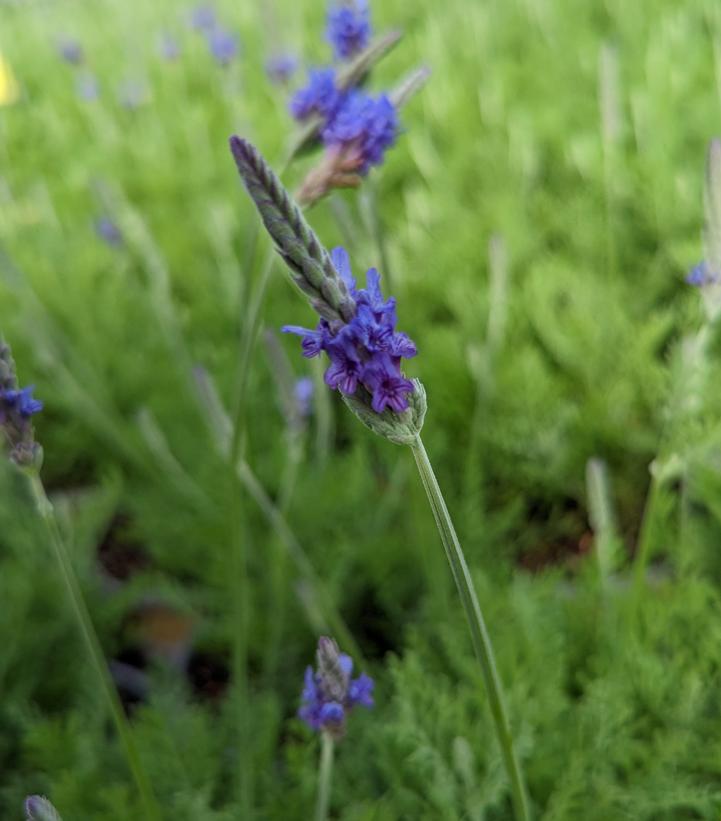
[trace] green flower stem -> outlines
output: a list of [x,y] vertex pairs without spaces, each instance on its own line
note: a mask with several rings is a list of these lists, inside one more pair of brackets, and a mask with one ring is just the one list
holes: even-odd
[[321,754],[319,768],[319,777],[317,798],[315,814],[315,821],[327,821],[330,797],[335,742],[330,734],[326,732],[321,732]]
[[378,204],[378,199],[374,180],[370,178],[366,181],[361,193],[361,207],[364,212],[365,219],[377,251],[380,268],[386,285],[384,289],[388,293],[394,294],[394,286],[383,225]]
[[529,805],[520,765],[515,751],[507,713],[503,698],[502,686],[497,669],[491,642],[461,545],[458,540],[451,518],[421,438],[418,435],[411,447],[441,538],[456,586],[458,590],[469,625],[475,654],[480,664],[489,703],[506,770],[510,781],[514,808],[517,821],[528,821],[531,817]]
[[276,248],[271,244],[264,259],[256,291],[245,318],[245,324],[240,346],[233,401],[232,435],[230,453],[231,464],[235,464],[240,454],[245,426],[246,396],[251,363],[260,328],[262,313],[277,253]]
[[[265,656],[265,670],[272,684],[272,678],[278,669],[282,653],[283,632],[285,627],[287,609],[286,605],[288,582],[288,553],[279,535],[275,533],[272,539],[272,560],[269,572],[270,599],[273,603],[274,615],[270,623]],[[285,518],[294,493],[304,452],[305,436],[292,433],[287,448],[286,462],[278,496],[277,509],[281,516]]]
[[105,661],[103,652],[71,561],[57,523],[53,509],[37,471],[29,471],[28,476],[30,486],[37,510],[47,530],[49,540],[93,666],[107,701],[131,771],[142,799],[146,818],[156,821],[161,821],[162,816],[150,783],[143,770],[131,731]]
[[249,540],[249,530],[246,524],[245,507],[245,496],[234,470],[231,478],[233,493],[237,500],[232,506],[231,517],[232,558],[232,575],[230,587],[233,599],[234,619],[233,652],[232,663],[239,751],[238,772],[238,794],[242,818],[252,818],[254,782],[252,758],[248,753],[251,748],[251,722],[250,685],[248,673],[248,641],[250,633],[250,588],[248,572]]
[[340,615],[323,583],[304,550],[286,521],[246,462],[239,462],[236,468],[238,476],[249,496],[254,500],[285,546],[303,581],[309,588],[312,600],[316,605],[324,623],[324,628],[334,636],[349,655],[361,661],[362,654],[351,632]]

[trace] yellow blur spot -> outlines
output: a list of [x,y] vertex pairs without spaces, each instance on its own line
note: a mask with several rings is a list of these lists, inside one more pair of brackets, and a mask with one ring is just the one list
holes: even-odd
[[0,52],[0,106],[10,105],[17,101],[19,94],[19,88],[11,67],[9,63],[4,58]]

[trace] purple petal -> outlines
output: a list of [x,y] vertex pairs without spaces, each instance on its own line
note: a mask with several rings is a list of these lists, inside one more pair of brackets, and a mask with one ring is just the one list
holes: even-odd
[[323,331],[313,330],[305,328],[301,326],[286,325],[281,328],[283,333],[291,333],[302,337],[302,348],[303,356],[307,358],[311,358],[318,355],[324,349],[325,343],[325,336]]
[[349,655],[344,653],[339,653],[339,661],[341,668],[343,672],[347,677],[351,676],[353,668],[353,663],[352,659]]
[[343,707],[340,703],[333,701],[325,703],[321,708],[319,715],[321,725],[334,724],[339,724],[343,722],[345,716],[345,712]]
[[352,275],[351,266],[349,256],[345,248],[338,246],[331,251],[331,258],[335,268],[351,292],[355,289],[355,281]]
[[417,349],[415,344],[404,332],[396,332],[390,341],[389,349],[391,354],[396,357],[411,358],[417,355]]
[[348,696],[348,701],[351,706],[359,705],[369,707],[374,706],[374,701],[372,695],[374,687],[374,682],[372,678],[363,672],[359,677],[351,681],[349,685]]

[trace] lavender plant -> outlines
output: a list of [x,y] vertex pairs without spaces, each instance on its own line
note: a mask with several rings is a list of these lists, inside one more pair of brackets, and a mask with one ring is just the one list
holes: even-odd
[[60,57],[68,64],[76,66],[82,64],[84,60],[84,52],[81,44],[77,39],[66,37],[59,40],[57,44],[57,50]]
[[370,12],[367,0],[351,0],[349,2],[331,7],[328,12],[326,38],[333,48],[335,57],[342,60],[346,60],[355,56],[366,47],[370,39],[372,32],[370,21]]
[[353,662],[350,656],[340,652],[337,644],[332,638],[320,637],[317,648],[317,672],[310,666],[306,668],[301,706],[297,714],[311,729],[321,733],[321,758],[319,770],[319,785],[315,816],[316,821],[323,821],[327,818],[330,795],[330,787],[335,743],[345,737],[347,717],[356,706],[370,708],[374,706],[373,696],[374,680],[364,672],[352,679]]
[[[32,397],[32,387],[19,388],[14,361],[10,347],[0,339],[0,424],[7,458],[22,471],[27,478],[38,514],[43,522],[82,635],[101,687],[108,703],[131,770],[143,802],[146,817],[154,821],[160,818],[160,812],[149,782],[141,766],[130,730],[104,658],[101,646],[86,604],[68,551],[56,520],[53,507],[46,493],[40,474],[42,459],[42,447],[35,441],[32,417],[43,409],[42,402]],[[58,818],[48,801],[37,796],[31,796],[26,803],[29,818],[52,819]],[[36,814],[30,816],[29,809]]]
[[721,313],[721,139],[716,138],[710,141],[707,152],[704,193],[704,228],[703,232],[704,258],[690,270],[685,281],[698,289],[703,307],[704,319],[698,331],[684,342],[681,349],[682,369],[671,404],[676,412],[668,414],[668,419],[657,455],[650,467],[651,478],[634,563],[634,603],[638,603],[641,597],[651,552],[652,537],[657,519],[662,488],[667,483],[677,478],[683,471],[685,460],[684,455],[678,448],[678,437],[675,428],[697,413],[708,387],[710,357],[709,352]]
[[181,53],[180,45],[177,39],[169,32],[164,32],[160,37],[158,43],[158,52],[163,59],[169,62],[174,62],[180,57]]
[[85,102],[93,102],[98,99],[100,91],[98,80],[94,75],[86,72],[78,76],[76,80],[76,92],[78,97]]
[[[309,129],[297,145],[321,144],[326,148],[323,158],[308,174],[297,194],[300,204],[312,205],[335,188],[358,187],[371,168],[382,163],[386,150],[393,146],[400,131],[398,108],[407,100],[407,95],[382,94],[374,97],[361,87],[370,68],[401,36],[394,32],[380,38],[376,45],[371,43],[370,9],[366,0],[355,1],[329,7],[326,37],[340,66],[310,69],[307,85],[297,91],[290,100],[289,109],[294,118]],[[417,88],[425,80],[426,71],[415,72]]]
[[211,31],[215,28],[217,20],[215,11],[212,6],[205,4],[198,4],[191,12],[189,19],[189,24],[194,30],[205,33]]
[[420,435],[426,409],[426,393],[419,379],[408,380],[400,369],[400,359],[416,354],[410,338],[396,331],[395,301],[382,299],[377,271],[368,271],[366,289],[356,289],[346,253],[339,249],[330,255],[303,217],[302,212],[257,149],[247,141],[233,135],[229,143],[241,178],[294,282],[307,298],[320,319],[316,331],[287,325],[286,330],[300,334],[305,355],[314,356],[325,350],[331,360],[325,376],[326,384],[339,390],[345,403],[368,428],[389,441],[411,447],[430,504],[469,625],[474,650],[480,664],[496,732],[510,784],[515,813],[519,820],[531,817],[521,768],[515,750],[492,646],[466,560]]
[[265,71],[270,80],[275,84],[280,86],[284,86],[288,84],[298,67],[298,60],[293,54],[282,52],[270,55],[265,64]]
[[35,442],[32,417],[43,409],[42,402],[32,397],[33,387],[20,388],[17,381],[14,362],[9,346],[0,339],[0,427],[3,433],[6,453],[11,462],[23,468],[30,469],[39,464],[42,458],[40,446]]
[[[381,163],[386,149],[394,143],[399,128],[397,112],[424,84],[428,74],[427,69],[418,69],[402,82],[393,93],[374,99],[362,92],[360,87],[376,64],[400,39],[400,32],[391,31],[372,40],[367,2],[359,5],[330,7],[327,36],[344,62],[341,66],[310,69],[308,86],[295,93],[290,102],[291,113],[303,126],[290,151],[282,170],[304,149],[326,144],[326,153],[317,166],[311,169],[299,189],[298,198],[306,206],[312,205],[334,188],[358,186],[371,167]],[[275,256],[271,249],[262,270],[256,299],[251,303],[241,347],[233,403],[233,432],[231,454],[237,460],[244,426],[244,403],[251,356],[257,335],[261,312]],[[380,219],[374,218],[380,258],[384,258]],[[213,28],[215,21],[205,20],[204,27]]]
[[226,67],[234,60],[238,53],[238,45],[236,37],[233,33],[218,27],[216,27],[207,34],[208,47],[212,55],[219,65]]

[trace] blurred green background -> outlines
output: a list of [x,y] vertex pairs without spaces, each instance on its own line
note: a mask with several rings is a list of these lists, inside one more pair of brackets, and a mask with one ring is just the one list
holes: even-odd
[[[33,383],[46,406],[35,427],[46,454],[43,472],[142,757],[167,819],[206,821],[252,817],[290,821],[312,816],[319,742],[295,717],[304,672],[332,610],[347,624],[359,665],[376,678],[376,709],[354,713],[337,755],[332,817],[349,821],[512,818],[508,788],[460,607],[410,453],[373,436],[351,416],[279,326],[313,323],[312,314],[275,266],[246,390],[245,470],[239,487],[218,448],[209,392],[231,407],[233,384],[269,247],[226,148],[231,132],[247,136],[278,166],[292,132],[286,89],[272,84],[263,67],[272,54],[291,52],[310,65],[328,61],[322,2],[217,2],[216,16],[240,47],[226,66],[217,63],[183,3],[18,1],[0,5],[0,308],[0,328],[14,350],[22,383]],[[424,435],[486,608],[536,816],[545,819],[717,819],[721,810],[721,370],[714,326],[706,346],[697,344],[704,319],[698,294],[683,282],[687,269],[701,258],[703,167],[707,142],[719,129],[721,10],[714,1],[379,0],[372,6],[375,29],[402,28],[405,38],[372,74],[371,87],[386,89],[417,64],[431,67],[431,81],[402,111],[404,133],[361,191],[336,194],[308,215],[326,246],[347,245],[357,274],[381,261],[372,208],[377,204],[386,256],[385,285],[398,298],[400,325],[420,347],[407,372],[423,379],[430,400]],[[24,794],[47,793],[66,820],[142,818],[141,806],[22,477],[6,467],[0,477],[0,818],[20,819]],[[287,392],[301,375],[317,379],[313,415],[303,423],[287,411]],[[238,629],[248,617],[247,688],[239,685]],[[70,65],[57,51],[67,37],[83,45],[82,64]],[[633,557],[643,540],[652,560],[634,586]],[[294,187],[314,159],[306,157],[284,177]],[[175,60],[162,53],[166,37],[178,44]],[[242,770],[253,795],[239,793]]]

